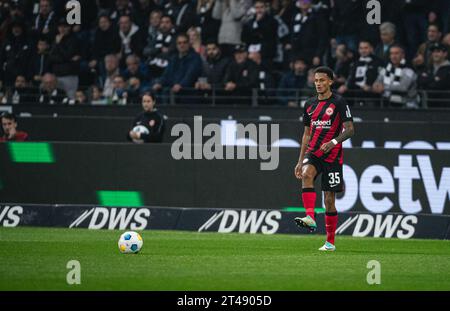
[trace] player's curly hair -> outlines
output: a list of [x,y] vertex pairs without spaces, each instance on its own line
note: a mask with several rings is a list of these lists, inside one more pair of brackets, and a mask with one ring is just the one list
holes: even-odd
[[314,72],[315,74],[318,73],[323,73],[327,75],[331,80],[334,80],[334,73],[332,69],[328,67],[324,66],[322,66],[317,68],[316,68]]

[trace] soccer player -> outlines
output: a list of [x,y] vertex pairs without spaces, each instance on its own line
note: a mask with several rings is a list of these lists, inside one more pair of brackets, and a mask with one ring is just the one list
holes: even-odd
[[354,135],[353,119],[349,107],[344,99],[331,91],[334,74],[329,67],[320,67],[315,70],[315,84],[317,96],[311,98],[305,103],[303,120],[304,124],[304,129],[299,160],[295,168],[295,176],[302,181],[302,198],[306,213],[306,217],[296,217],[295,221],[299,227],[308,228],[311,232],[317,229],[314,211],[316,196],[314,182],[318,175],[322,174],[321,180],[324,193],[326,212],[325,216],[327,240],[319,251],[335,251],[335,234],[338,218],[335,203],[335,193],[343,191],[343,178],[342,174],[343,156],[342,142]]
[[1,122],[3,131],[3,136],[0,136],[0,143],[3,142],[13,141],[20,142],[26,141],[28,139],[28,135],[26,132],[17,130],[17,121],[16,116],[12,113],[4,112],[0,117]]

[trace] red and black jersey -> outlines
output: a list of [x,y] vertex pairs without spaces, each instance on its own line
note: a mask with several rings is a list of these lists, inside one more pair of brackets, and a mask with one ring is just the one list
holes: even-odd
[[10,139],[5,135],[4,134],[1,138],[0,136],[0,142],[9,142],[7,141],[22,142],[28,140],[28,135],[26,132],[20,131],[16,131],[16,132],[15,136],[11,139]]
[[306,152],[311,154],[329,163],[338,162],[342,165],[343,161],[343,155],[342,144],[338,144],[327,154],[320,150],[321,145],[330,141],[338,136],[343,130],[343,123],[347,121],[353,121],[353,119],[348,105],[342,97],[333,93],[331,97],[325,100],[320,100],[316,97],[310,99],[305,103],[303,121],[305,126],[310,128],[310,140]]

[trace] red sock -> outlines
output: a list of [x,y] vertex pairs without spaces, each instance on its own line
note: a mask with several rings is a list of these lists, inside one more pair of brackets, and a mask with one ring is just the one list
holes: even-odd
[[326,213],[325,218],[326,228],[327,238],[327,242],[328,242],[334,245],[335,243],[335,233],[337,225],[338,217],[337,212],[333,212],[335,213]]
[[306,210],[306,215],[310,216],[311,218],[315,220],[315,216],[314,211],[316,199],[316,194],[314,188],[303,188],[302,191],[302,196],[303,204]]

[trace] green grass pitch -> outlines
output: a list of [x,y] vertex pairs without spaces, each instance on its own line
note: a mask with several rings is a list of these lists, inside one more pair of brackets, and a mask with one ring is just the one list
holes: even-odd
[[[119,254],[117,241],[122,231],[73,229],[35,228],[0,228],[0,290],[450,290],[450,242],[433,240],[411,240],[337,237],[337,253],[322,253],[316,250],[324,243],[324,236],[314,235],[292,235],[230,234],[160,231],[143,231],[144,246],[140,254],[129,255]],[[81,263],[81,285],[70,285],[66,284],[67,262],[74,259]],[[366,281],[368,271],[367,262],[375,259],[381,263],[381,285],[368,285]]]

